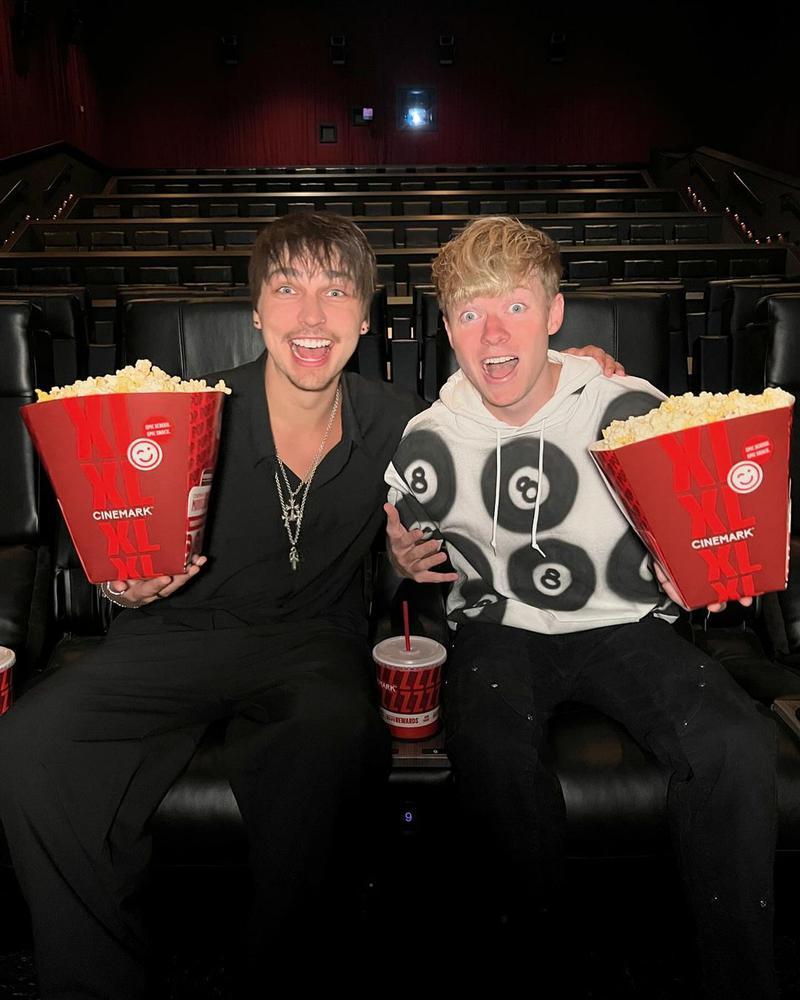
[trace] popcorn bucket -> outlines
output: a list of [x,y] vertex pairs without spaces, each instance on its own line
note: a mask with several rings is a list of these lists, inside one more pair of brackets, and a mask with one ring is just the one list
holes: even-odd
[[11,707],[13,699],[13,668],[16,661],[15,653],[10,649],[4,646],[0,646],[0,716],[6,713]]
[[784,406],[680,430],[611,449],[592,446],[589,451],[617,501],[653,557],[662,564],[675,585],[683,603],[690,609],[782,589],[787,586],[790,500],[788,467],[792,406]]
[[200,553],[213,472],[218,451],[223,393],[218,391],[197,392],[129,392],[61,398],[22,406],[21,414],[49,476],[83,568],[91,583],[122,579],[136,579],[183,573],[191,556]]

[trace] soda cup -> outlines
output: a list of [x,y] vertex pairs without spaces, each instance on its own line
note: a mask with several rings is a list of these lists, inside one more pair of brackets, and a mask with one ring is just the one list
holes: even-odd
[[15,663],[15,653],[9,648],[0,646],[0,716],[10,709],[12,702],[12,669]]
[[446,647],[436,641],[425,637],[411,635],[409,651],[403,636],[391,637],[377,644],[373,650],[381,699],[381,714],[394,738],[406,740],[420,740],[434,735],[439,729],[439,707],[442,669],[447,657]]

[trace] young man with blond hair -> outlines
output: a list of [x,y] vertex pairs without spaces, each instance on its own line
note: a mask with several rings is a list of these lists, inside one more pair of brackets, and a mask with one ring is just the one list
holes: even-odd
[[[549,719],[558,703],[574,699],[595,706],[620,722],[670,773],[669,811],[684,888],[694,915],[706,997],[768,1000],[776,995],[772,958],[773,868],[775,833],[775,729],[721,667],[678,636],[670,624],[677,615],[671,583],[661,575],[665,596],[638,541],[605,486],[586,450],[610,420],[648,411],[663,395],[639,378],[604,379],[594,361],[548,350],[549,337],[559,330],[564,316],[559,248],[547,235],[508,217],[477,220],[441,251],[432,268],[448,336],[460,368],[442,388],[438,402],[411,421],[386,475],[390,490],[388,535],[394,559],[402,574],[423,582],[450,581],[447,613],[454,635],[445,699],[447,745],[466,822],[482,834],[486,857],[505,877],[513,913],[522,921],[557,892],[566,806],[557,780],[541,756]],[[449,556],[454,572],[436,571]]]

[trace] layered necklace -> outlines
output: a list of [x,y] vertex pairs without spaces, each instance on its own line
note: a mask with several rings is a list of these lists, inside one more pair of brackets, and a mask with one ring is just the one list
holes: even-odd
[[341,400],[341,384],[337,388],[325,431],[314,458],[304,479],[294,491],[290,486],[285,466],[276,453],[278,467],[275,471],[275,481],[284,524],[289,541],[289,559],[293,572],[297,569],[300,559],[298,544],[306,502],[313,479],[323,455]]

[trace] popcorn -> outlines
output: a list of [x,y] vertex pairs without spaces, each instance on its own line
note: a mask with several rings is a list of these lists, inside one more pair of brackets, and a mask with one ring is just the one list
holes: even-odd
[[794,396],[780,388],[767,388],[762,394],[746,395],[735,389],[728,394],[703,392],[696,396],[689,392],[681,396],[671,396],[658,407],[643,415],[631,417],[626,420],[614,420],[602,432],[604,440],[593,447],[597,450],[617,448],[660,435],[757,412],[789,406],[794,402]]
[[228,394],[232,393],[230,388],[226,387],[224,380],[220,380],[213,386],[209,386],[204,379],[181,380],[179,376],[171,376],[147,359],[139,359],[134,366],[127,366],[113,374],[79,380],[68,386],[51,388],[49,392],[36,388],[37,401],[41,402],[78,396],[101,395],[120,393],[185,393],[218,391]]
[[75,548],[90,582],[149,578],[184,573],[193,555],[200,554],[218,451],[224,398],[231,392],[222,381],[211,387],[203,380],[185,380],[171,376],[145,359],[110,375],[78,381],[72,385],[38,393],[39,401],[21,407],[21,414],[49,476]]
[[588,450],[623,512],[656,562],[664,568],[684,606],[691,609],[786,588],[788,569],[789,497],[788,465],[793,396],[777,387],[757,395],[704,393],[669,398],[645,415],[613,422],[603,430],[603,439]]

